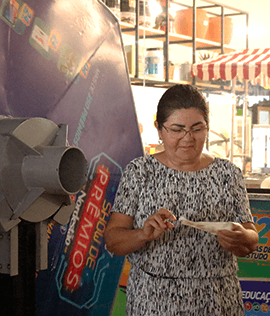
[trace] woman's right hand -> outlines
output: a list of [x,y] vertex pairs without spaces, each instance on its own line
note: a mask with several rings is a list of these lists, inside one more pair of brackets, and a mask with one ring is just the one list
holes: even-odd
[[174,225],[166,220],[176,221],[176,218],[172,213],[166,209],[161,208],[161,209],[150,216],[146,220],[143,227],[138,229],[134,229],[132,217],[121,213],[113,212],[105,230],[104,236],[105,238],[107,249],[111,252],[117,255],[126,255],[139,249],[144,246],[146,242],[157,239],[162,236],[167,229],[173,229]]
[[142,232],[146,241],[149,241],[157,239],[161,237],[167,229],[171,229],[170,230],[174,228],[173,224],[167,221],[168,220],[175,221],[177,220],[175,216],[168,210],[164,208],[162,208],[147,218],[142,229]]

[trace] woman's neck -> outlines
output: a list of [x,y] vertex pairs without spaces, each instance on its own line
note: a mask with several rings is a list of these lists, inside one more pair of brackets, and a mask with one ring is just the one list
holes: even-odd
[[167,167],[173,169],[181,171],[196,171],[201,170],[205,168],[214,161],[214,157],[207,153],[202,153],[197,157],[192,160],[181,161],[173,159],[167,156],[166,152],[164,151],[153,155],[158,161]]

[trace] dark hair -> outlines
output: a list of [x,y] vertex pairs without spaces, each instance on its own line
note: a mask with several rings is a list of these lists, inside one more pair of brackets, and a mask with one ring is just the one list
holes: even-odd
[[156,119],[158,124],[158,129],[162,128],[164,123],[168,120],[169,116],[176,110],[181,109],[186,109],[195,108],[199,110],[202,114],[207,125],[209,128],[209,111],[204,97],[200,91],[194,86],[187,84],[177,84],[168,89],[162,96],[159,101],[157,109],[157,115]]

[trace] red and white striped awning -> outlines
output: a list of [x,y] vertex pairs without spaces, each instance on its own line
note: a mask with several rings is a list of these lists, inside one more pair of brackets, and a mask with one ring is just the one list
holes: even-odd
[[214,79],[231,80],[237,77],[241,82],[245,80],[249,80],[252,84],[259,84],[264,87],[269,86],[270,82],[270,48],[264,49],[246,49],[238,51],[232,53],[224,54],[220,55],[215,58],[209,59],[192,65],[192,75],[197,77],[203,80],[208,81]]

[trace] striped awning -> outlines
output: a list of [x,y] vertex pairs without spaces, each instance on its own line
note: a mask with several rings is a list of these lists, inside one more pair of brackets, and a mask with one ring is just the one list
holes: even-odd
[[270,47],[265,49],[248,49],[220,55],[215,58],[209,59],[192,65],[192,75],[206,81],[220,79],[225,80],[231,80],[236,77],[239,81],[249,80],[253,84],[259,84],[264,87],[269,86],[270,82]]

